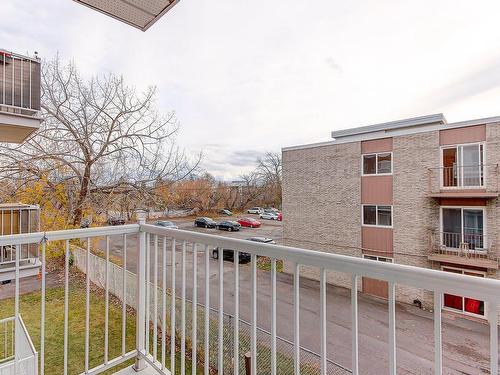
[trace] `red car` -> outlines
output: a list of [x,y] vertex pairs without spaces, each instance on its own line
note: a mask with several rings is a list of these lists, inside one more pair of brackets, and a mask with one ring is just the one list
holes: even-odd
[[246,217],[247,218],[240,218],[236,221],[243,227],[257,228],[261,226],[261,223],[255,219]]
[[282,213],[280,212],[276,215],[278,215],[277,219],[278,221],[282,221]]

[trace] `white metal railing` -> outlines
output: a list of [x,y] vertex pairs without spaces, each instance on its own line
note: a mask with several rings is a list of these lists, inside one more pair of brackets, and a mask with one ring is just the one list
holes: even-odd
[[[267,311],[270,321],[270,342],[265,346],[269,357],[269,374],[276,374],[283,357],[277,344],[277,259],[293,262],[293,321],[290,327],[293,344],[290,373],[298,375],[301,371],[300,302],[301,269],[306,266],[319,270],[319,301],[316,307],[320,315],[320,375],[327,375],[327,337],[331,335],[328,328],[326,310],[327,303],[326,276],[330,270],[349,274],[352,281],[351,298],[352,337],[351,348],[352,353],[351,372],[359,375],[358,287],[361,276],[388,281],[388,329],[387,346],[390,374],[397,373],[395,289],[398,283],[434,292],[434,374],[443,374],[442,318],[441,313],[444,293],[464,296],[485,301],[488,312],[490,339],[490,373],[498,373],[498,305],[500,301],[500,281],[402,265],[379,262],[328,253],[261,243],[148,225],[141,216],[140,223],[121,226],[59,231],[0,237],[0,245],[14,245],[18,251],[20,244],[39,243],[41,248],[42,273],[41,284],[40,375],[45,374],[45,346],[50,344],[45,339],[46,325],[46,279],[45,272],[47,243],[63,241],[65,245],[64,285],[65,289],[64,314],[64,343],[63,347],[64,375],[68,372],[69,325],[68,321],[69,305],[70,240],[82,239],[86,253],[85,348],[82,360],[84,364],[83,373],[95,374],[114,367],[132,358],[136,358],[135,368],[139,369],[148,364],[161,374],[185,373],[190,360],[193,375],[200,366],[207,375],[216,367],[218,374],[230,373],[239,374],[244,370],[242,344],[247,338],[252,375],[256,375],[259,364],[263,362],[263,346],[258,337],[258,311]],[[122,298],[122,346],[120,355],[114,358],[109,357],[110,239],[120,238],[123,267],[123,281],[127,280],[127,256],[131,256],[127,244],[132,236],[137,243],[135,251],[137,264],[135,290],[136,325],[134,350],[127,352],[124,338],[126,333],[126,298]],[[90,257],[94,238],[104,238],[103,258],[105,262],[103,293],[105,302],[103,357],[102,364],[90,368],[89,355],[91,298]],[[239,252],[249,253],[251,258],[249,267],[250,289],[249,301],[240,300],[240,266],[237,262],[231,267],[225,266],[222,256],[211,266],[211,252],[216,247],[234,250],[234,258],[239,259]],[[258,306],[257,256],[268,256],[271,260],[270,305]],[[230,305],[233,313],[231,361],[226,361],[224,337],[228,335],[223,316]],[[241,310],[249,311],[250,337],[244,337],[239,326]],[[15,311],[19,316],[19,272],[16,272],[16,288]],[[122,297],[130,292],[127,282],[123,282]],[[217,317],[211,321],[210,312],[215,308]],[[210,333],[210,327],[216,327],[217,334]],[[210,272],[217,275],[215,286]],[[231,280],[229,291],[225,280]],[[215,365],[210,361],[216,354]]]
[[464,232],[460,233],[454,232],[431,232],[429,253],[464,257],[474,259],[483,259],[498,260],[498,256],[495,241],[490,237],[486,236],[474,229],[464,228]]
[[0,375],[38,375],[38,354],[31,340],[21,315],[0,320],[0,327],[5,331],[0,336],[3,342],[4,348],[4,352],[0,360]]
[[491,192],[498,192],[499,188],[499,173],[497,164],[479,164],[475,165],[456,165],[449,167],[445,167],[429,168],[429,188],[431,192],[438,192],[439,190],[474,189],[486,189]]
[[37,59],[17,54],[0,49],[0,111],[16,113],[32,116],[37,114],[40,109],[40,61]]

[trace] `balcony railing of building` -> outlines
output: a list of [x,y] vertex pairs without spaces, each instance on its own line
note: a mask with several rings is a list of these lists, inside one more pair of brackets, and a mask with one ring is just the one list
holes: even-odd
[[0,111],[13,113],[30,116],[36,115],[40,108],[40,62],[38,59],[20,55],[0,49]]
[[498,268],[498,257],[496,241],[492,236],[487,236],[481,233],[477,233],[473,230],[468,230],[465,227],[463,233],[449,232],[431,231],[429,237],[429,258],[432,260],[439,260],[443,262],[450,261],[452,264],[458,262],[463,265],[471,265],[482,266],[488,268]]
[[25,375],[31,374],[38,375],[38,354],[32,342],[21,315],[17,313],[17,317],[12,317],[0,320],[0,345],[4,351],[0,351],[0,375],[16,375],[20,374]]
[[475,194],[479,196],[482,193],[493,193],[498,197],[499,187],[499,169],[498,164],[488,165],[483,164],[463,166],[457,165],[450,167],[428,168],[428,188],[430,194],[437,194],[445,192],[449,194],[455,194],[458,192],[469,192],[471,196]]
[[[319,312],[319,362],[316,374],[327,375],[329,362],[327,338],[336,334],[330,331],[327,316],[327,272],[334,271],[349,274],[352,282],[351,298],[351,352],[350,373],[359,374],[358,287],[362,276],[388,281],[388,321],[387,354],[390,374],[397,374],[396,306],[395,293],[396,285],[410,286],[433,292],[434,298],[434,374],[443,374],[442,316],[443,294],[461,295],[484,301],[488,311],[490,342],[490,373],[498,374],[498,306],[500,302],[500,281],[402,265],[379,262],[328,253],[261,243],[148,225],[142,216],[138,223],[120,226],[13,235],[0,237],[0,246],[13,245],[18,253],[21,245],[39,244],[42,263],[39,362],[39,374],[44,375],[47,345],[54,345],[46,340],[46,331],[53,328],[46,323],[47,300],[46,259],[47,246],[57,243],[64,244],[64,343],[61,349],[64,365],[64,375],[68,372],[69,324],[69,278],[72,247],[77,246],[85,255],[85,348],[82,354],[82,373],[96,374],[116,367],[135,357],[136,370],[148,365],[160,374],[186,373],[190,360],[193,375],[200,366],[207,375],[216,368],[218,374],[243,373],[245,353],[249,351],[251,373],[277,374],[284,359],[277,340],[277,260],[285,260],[293,263],[293,306],[289,328],[293,344],[290,370],[281,373],[305,374],[301,346],[301,271],[304,266],[316,268],[320,275],[317,306],[306,306]],[[105,266],[99,273],[104,275],[102,299],[105,303],[103,333],[103,352],[98,366],[90,366],[89,354],[90,336],[91,284],[93,245],[98,238],[105,240],[101,258]],[[131,294],[133,302],[121,298],[122,340],[120,355],[110,356],[109,308],[111,290],[119,298]],[[225,265],[221,255],[213,264],[210,258],[215,247],[232,250],[235,260],[242,253],[249,253],[250,298],[240,298],[240,266],[238,262],[231,266]],[[266,256],[271,258],[270,286],[265,292],[271,297],[267,306],[258,306],[258,295],[264,291],[258,289],[257,256]],[[122,269],[121,284],[110,281],[112,264],[110,260],[110,239],[118,239],[114,246],[121,243]],[[125,341],[127,303],[135,306],[135,349],[128,350]],[[259,340],[258,315],[265,311],[270,321],[270,341],[264,343]],[[127,256],[131,257],[127,242],[136,242],[135,255],[137,270],[133,275],[127,269]],[[19,272],[16,271],[15,316],[20,314]],[[240,314],[249,313],[249,330],[244,333],[240,326]],[[224,325],[226,312],[232,313],[234,320],[230,330]],[[136,281],[133,291],[126,281],[132,275]],[[228,346],[223,339],[229,335],[232,339],[232,345]],[[217,330],[216,336],[211,333],[211,327]],[[348,372],[339,368],[337,374]],[[20,343],[16,339],[15,352]]]

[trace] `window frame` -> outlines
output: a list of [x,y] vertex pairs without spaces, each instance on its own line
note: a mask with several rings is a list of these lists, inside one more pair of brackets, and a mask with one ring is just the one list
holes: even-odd
[[[439,179],[439,185],[441,189],[446,190],[453,190],[476,189],[485,189],[487,184],[487,167],[486,160],[487,154],[485,141],[481,141],[477,142],[471,142],[452,144],[444,145],[440,146],[439,155],[439,164],[440,168]],[[463,154],[458,152],[460,147],[469,146],[473,145],[477,145],[480,151],[479,156],[482,175],[481,178],[484,184],[476,186],[465,186],[457,183],[457,186],[444,186],[444,169],[443,156],[445,149],[455,149],[458,161],[456,165],[461,165],[463,157]]]
[[[385,263],[394,263],[394,258],[393,258],[386,256],[381,256],[369,254],[364,254],[362,255],[363,259],[365,259],[375,261],[381,261]],[[382,261],[381,258],[387,260]],[[371,258],[377,258],[375,259],[369,259]]]
[[[461,295],[457,296],[462,298],[462,310],[457,309],[450,307],[445,306],[444,294],[450,294],[448,293],[443,293],[442,304],[442,309],[448,311],[456,313],[474,317],[487,320],[488,318],[488,302],[483,300],[478,300],[483,302],[484,306],[484,313],[483,315],[467,312],[464,307],[465,305],[465,298],[476,299],[476,298],[469,297]],[[464,273],[472,273],[478,275],[482,275],[477,277],[487,278],[487,274],[485,271],[466,269],[468,268],[463,268],[451,266],[445,265],[447,266],[441,266],[441,271],[446,273],[445,269],[455,270],[457,271],[461,271],[461,275],[464,275]]]
[[[393,228],[394,220],[394,214],[393,205],[387,204],[362,204],[361,207],[361,220],[362,226],[367,227],[388,228]],[[390,207],[391,209],[391,225],[382,225],[378,223],[378,208],[381,207]],[[365,224],[364,219],[364,207],[367,206],[373,206],[377,208],[375,210],[376,224]]]
[[[464,226],[463,223],[463,210],[481,210],[483,214],[483,241],[488,239],[487,227],[488,227],[486,206],[451,206],[447,205],[445,206],[440,206],[439,211],[439,230],[440,244],[443,244],[443,217],[443,209],[460,209],[461,213],[461,229],[462,241],[463,239]],[[477,252],[477,254],[483,254],[490,249],[488,247],[481,250],[468,250],[471,252]],[[458,252],[461,250],[457,248],[447,247],[447,251],[454,251]],[[453,268],[452,266],[447,268]]]
[[[387,151],[385,152],[384,152],[365,153],[361,155],[361,175],[364,176],[388,176],[393,175],[393,152],[391,151]],[[391,158],[391,172],[387,173],[379,173],[378,170],[378,161],[379,155],[386,155],[384,154],[389,154]],[[366,174],[364,170],[364,157],[367,156],[375,156],[375,173],[370,173]]]

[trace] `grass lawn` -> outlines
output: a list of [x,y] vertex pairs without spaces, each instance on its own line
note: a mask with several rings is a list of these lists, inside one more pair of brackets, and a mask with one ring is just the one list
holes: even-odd
[[[45,357],[45,374],[63,374],[64,314],[64,286],[46,289]],[[85,286],[80,279],[70,280],[69,296],[68,369],[68,374],[81,374],[84,370],[85,340],[85,303],[86,299]],[[91,294],[90,311],[89,368],[97,366],[103,363],[104,355],[105,300],[103,291],[93,286]],[[22,295],[20,302],[20,312],[35,346],[39,351],[40,337],[40,316],[41,296],[40,292]],[[121,355],[122,345],[122,317],[121,303],[110,296],[109,313],[109,360]],[[132,311],[128,311],[126,319],[126,352],[133,350],[135,346],[135,316]],[[14,299],[8,299],[0,301],[0,319],[14,315]],[[133,364],[133,360],[105,373],[110,375],[119,369]],[[186,372],[191,373],[190,361],[186,360]],[[158,352],[160,353],[161,343],[158,344]],[[175,374],[180,374],[178,367]],[[176,365],[180,364],[179,357]],[[169,347],[167,342],[167,352]]]

